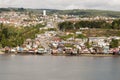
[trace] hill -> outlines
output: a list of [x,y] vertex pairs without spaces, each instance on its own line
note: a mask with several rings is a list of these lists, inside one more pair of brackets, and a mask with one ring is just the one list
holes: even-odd
[[59,14],[57,15],[61,14],[66,15],[66,14],[71,15],[79,15],[81,17],[85,17],[98,16],[104,16],[109,17],[120,18],[120,11],[115,11],[101,10],[96,10],[92,9],[94,10],[89,9],[83,10],[85,9],[78,9],[68,10],[64,10],[50,9],[32,9],[18,8],[0,8],[0,12],[5,11],[12,11],[10,10],[15,11],[23,11],[21,12],[26,11],[31,11],[37,13],[42,13],[43,10],[46,10],[47,12],[47,14]]
[[100,16],[113,17],[117,18],[120,17],[120,11],[114,11],[100,10],[91,10],[87,9],[89,10],[83,10],[75,9],[73,10],[61,10],[56,12],[59,14],[65,14],[74,15],[78,15],[82,17],[86,17],[95,16]]

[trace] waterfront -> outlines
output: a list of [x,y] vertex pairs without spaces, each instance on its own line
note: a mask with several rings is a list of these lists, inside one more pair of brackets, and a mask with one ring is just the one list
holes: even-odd
[[119,80],[120,78],[119,73],[120,75],[120,57],[90,57],[66,56],[46,56],[28,55],[23,56],[9,55],[0,55],[0,80]]

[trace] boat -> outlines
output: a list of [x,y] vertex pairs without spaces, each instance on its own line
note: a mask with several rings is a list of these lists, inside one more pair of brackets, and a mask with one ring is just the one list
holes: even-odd
[[37,50],[37,54],[43,55],[42,54],[46,53],[45,49],[44,48],[40,48]]

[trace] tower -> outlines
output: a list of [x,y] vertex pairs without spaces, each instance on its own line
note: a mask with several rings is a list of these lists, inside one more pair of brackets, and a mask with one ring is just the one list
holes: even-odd
[[43,10],[43,16],[46,16],[46,10]]

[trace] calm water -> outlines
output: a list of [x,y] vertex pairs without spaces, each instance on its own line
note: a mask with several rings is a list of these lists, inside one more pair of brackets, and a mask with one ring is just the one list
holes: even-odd
[[0,58],[0,80],[120,80],[120,57],[76,57],[54,56],[5,56],[1,55]]

